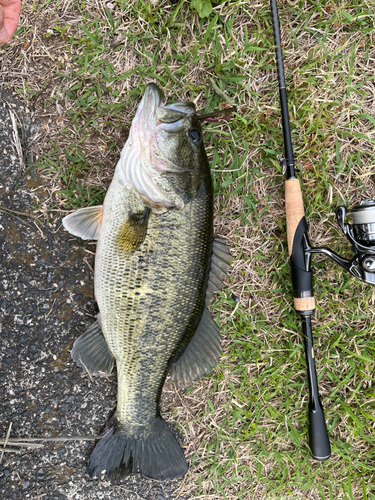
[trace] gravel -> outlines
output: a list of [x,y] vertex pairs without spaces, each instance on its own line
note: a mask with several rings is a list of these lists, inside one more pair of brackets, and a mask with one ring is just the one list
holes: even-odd
[[[86,252],[94,247],[69,236],[59,224],[44,226],[27,217],[14,213],[20,211],[32,214],[32,206],[36,201],[36,184],[25,170],[16,150],[9,110],[13,110],[24,125],[29,143],[37,135],[40,125],[14,96],[2,94],[3,105],[0,110],[0,207],[8,212],[0,211],[0,334],[0,415],[1,437],[5,438],[11,423],[10,438],[65,436],[99,436],[116,405],[116,389],[115,378],[96,378],[92,380],[70,360],[70,350],[75,339],[92,323],[97,312],[93,295],[93,254]],[[90,478],[87,473],[87,463],[94,444],[92,440],[44,442],[40,448],[19,447],[21,454],[5,452],[0,465],[0,497],[4,500],[32,499],[139,500],[169,500],[175,498],[178,481],[160,482],[132,475],[115,484]]]

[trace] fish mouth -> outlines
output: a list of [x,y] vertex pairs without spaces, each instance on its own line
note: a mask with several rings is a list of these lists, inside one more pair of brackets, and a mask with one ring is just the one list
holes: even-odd
[[185,128],[185,124],[188,119],[196,115],[196,109],[194,103],[190,102],[180,102],[164,106],[160,106],[156,111],[156,116],[158,120],[158,127],[170,133],[179,133]]
[[139,107],[141,107],[144,115],[152,116],[156,116],[156,112],[159,107],[163,105],[162,100],[162,93],[158,86],[154,83],[149,83],[146,87],[142,100]]
[[159,107],[163,105],[162,98],[162,93],[158,86],[153,83],[149,83],[146,87],[143,97],[139,105],[133,120],[133,124],[134,128],[138,130],[142,129],[147,131],[148,130],[152,130],[157,124],[156,112]]
[[178,133],[182,131],[184,127],[186,119],[196,115],[196,109],[194,103],[190,102],[179,102],[167,105],[162,102],[162,93],[158,86],[154,83],[149,83],[146,87],[144,95],[138,109],[140,123],[142,128],[157,127],[162,129],[170,133]]

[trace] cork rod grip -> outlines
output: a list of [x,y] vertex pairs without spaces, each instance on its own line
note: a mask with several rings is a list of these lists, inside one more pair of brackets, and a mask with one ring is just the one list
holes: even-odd
[[287,234],[289,257],[292,254],[294,238],[296,230],[301,220],[305,215],[304,211],[302,194],[299,179],[289,179],[285,181],[285,200],[286,212],[287,230]]
[[[302,194],[299,179],[289,179],[285,181],[285,199],[286,209],[287,231],[287,235],[289,256],[291,256],[293,249],[293,244],[297,228],[305,214],[304,211]],[[314,297],[299,298],[295,297],[294,300],[294,306],[297,311],[301,312],[306,311],[310,311],[315,309],[315,302]]]
[[310,297],[306,298],[294,298],[294,307],[297,312],[312,311],[315,309],[315,301],[314,297]]

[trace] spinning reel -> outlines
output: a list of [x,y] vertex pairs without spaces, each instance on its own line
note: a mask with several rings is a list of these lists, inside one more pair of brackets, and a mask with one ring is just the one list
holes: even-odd
[[[347,259],[342,257],[333,251],[327,248],[315,248],[310,246],[308,241],[305,250],[306,258],[309,254],[320,253],[326,255],[347,271],[360,280],[371,285],[375,285],[375,200],[370,199],[362,202],[356,206],[349,212],[345,206],[338,207],[336,211],[336,218],[344,234],[351,244],[352,249],[355,254],[352,259]],[[351,216],[353,224],[344,222],[349,214]]]

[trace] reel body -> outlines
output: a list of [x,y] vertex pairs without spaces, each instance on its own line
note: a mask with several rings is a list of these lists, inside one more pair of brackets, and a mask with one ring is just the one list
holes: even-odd
[[[355,254],[352,259],[347,259],[342,257],[328,248],[316,248],[308,246],[305,251],[306,255],[320,253],[326,255],[358,279],[368,284],[375,285],[375,200],[369,199],[354,207],[350,212],[345,206],[338,207],[336,211],[336,216],[338,223],[344,234],[352,245],[352,249]],[[352,218],[352,224],[344,221],[350,214]]]

